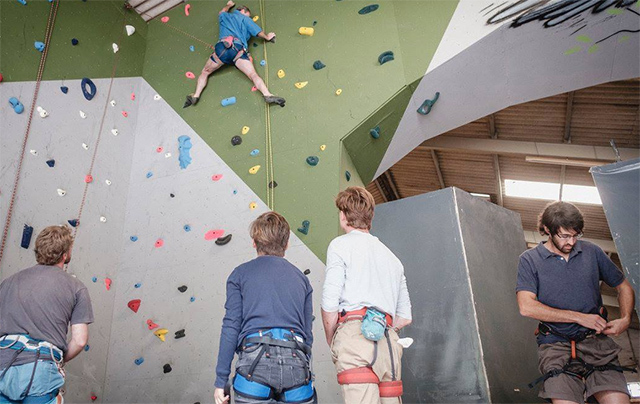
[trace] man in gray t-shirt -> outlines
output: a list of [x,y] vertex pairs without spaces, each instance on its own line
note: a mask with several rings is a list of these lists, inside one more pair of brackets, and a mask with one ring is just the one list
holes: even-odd
[[[64,383],[63,363],[69,361],[79,354],[88,342],[88,326],[94,319],[88,290],[82,282],[64,271],[64,267],[71,259],[70,251],[73,240],[70,229],[65,226],[49,226],[38,235],[35,246],[37,265],[23,270],[4,280],[0,285],[0,404],[10,400],[19,402],[28,397],[50,397],[40,403],[55,402],[60,388]],[[71,324],[71,338],[67,343],[67,333]]]

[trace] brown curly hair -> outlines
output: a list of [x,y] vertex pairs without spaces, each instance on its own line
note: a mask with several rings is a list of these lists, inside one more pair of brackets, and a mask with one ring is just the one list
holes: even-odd
[[335,202],[338,210],[344,213],[348,225],[356,229],[365,229],[370,230],[374,214],[375,201],[371,193],[362,187],[348,187],[337,195]]
[[[567,202],[557,201],[548,204],[538,218],[538,229],[541,235],[557,235],[561,227],[567,230],[573,230],[580,235],[583,231],[584,225],[584,219],[580,210],[574,205]],[[549,231],[550,234],[545,231],[545,225]]]
[[35,250],[36,260],[38,264],[52,266],[57,264],[63,259],[63,255],[69,251],[73,242],[73,239],[71,229],[65,225],[59,226],[50,226],[41,231],[37,237],[35,244]]

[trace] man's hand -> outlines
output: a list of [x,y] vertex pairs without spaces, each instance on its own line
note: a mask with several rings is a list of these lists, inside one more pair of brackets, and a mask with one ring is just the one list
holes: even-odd
[[[221,404],[229,402],[230,398],[230,397],[225,395],[224,390],[225,389],[220,388],[216,388],[214,391],[214,395],[215,403],[217,404]],[[232,3],[231,1],[228,3]]]
[[267,34],[265,39],[268,41],[270,41],[277,35],[273,32],[271,32]]
[[606,323],[606,326],[602,333],[608,335],[616,336],[626,331],[630,324],[630,321],[625,319],[616,319]]
[[600,315],[594,314],[585,314],[581,313],[578,317],[576,322],[580,325],[586,328],[590,329],[595,330],[598,335],[603,332],[607,326],[607,322]]
[[229,9],[235,6],[235,3],[231,0],[229,0],[226,4],[226,5]]

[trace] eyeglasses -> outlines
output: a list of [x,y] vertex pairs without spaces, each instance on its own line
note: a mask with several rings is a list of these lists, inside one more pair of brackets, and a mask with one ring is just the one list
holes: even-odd
[[557,237],[562,240],[568,240],[573,238],[573,239],[577,240],[583,237],[583,233],[579,233],[574,235],[564,234],[556,234]]

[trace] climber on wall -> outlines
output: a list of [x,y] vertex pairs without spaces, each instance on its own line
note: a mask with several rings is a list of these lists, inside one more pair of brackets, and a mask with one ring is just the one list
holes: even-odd
[[256,72],[250,55],[248,51],[248,40],[255,35],[267,41],[273,41],[276,34],[272,32],[265,34],[262,30],[251,18],[251,13],[248,7],[243,6],[231,13],[231,9],[236,5],[233,1],[229,0],[226,5],[219,13],[219,40],[216,44],[214,51],[207,61],[198,79],[195,93],[187,96],[183,108],[196,105],[208,81],[208,77],[215,71],[225,65],[233,65],[245,74],[254,84],[258,91],[262,93],[267,103],[285,106],[285,99],[274,95],[269,91],[261,77]]
[[[51,226],[44,229],[37,237],[35,247],[37,265],[21,271],[5,279],[0,285],[0,404],[12,403],[37,404],[62,403],[62,396],[59,392],[65,381],[64,364],[78,355],[88,343],[88,325],[94,321],[91,302],[87,288],[81,281],[64,271],[63,267],[70,262],[73,239],[69,228],[65,226]],[[68,343],[66,338],[69,325],[71,323],[71,337]]]

